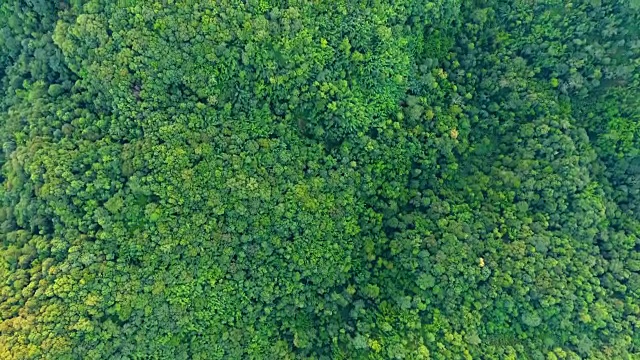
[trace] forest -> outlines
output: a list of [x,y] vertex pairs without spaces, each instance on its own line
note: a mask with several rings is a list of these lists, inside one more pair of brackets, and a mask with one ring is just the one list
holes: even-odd
[[0,359],[75,359],[314,359],[532,359],[640,359],[640,0],[2,0],[0,10]]

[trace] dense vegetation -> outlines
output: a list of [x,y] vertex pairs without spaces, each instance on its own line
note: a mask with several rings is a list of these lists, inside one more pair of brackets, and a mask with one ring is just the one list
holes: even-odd
[[640,0],[347,0],[325,1],[297,0],[89,0],[6,0],[0,6],[0,166],[0,359],[632,359],[640,354]]

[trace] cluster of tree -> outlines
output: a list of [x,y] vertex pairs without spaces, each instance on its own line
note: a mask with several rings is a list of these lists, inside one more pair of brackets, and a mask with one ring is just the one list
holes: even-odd
[[640,88],[640,3],[635,0],[515,0],[273,1],[251,0],[188,1],[16,0],[0,4],[0,143],[0,357],[4,359],[450,359],[454,358],[547,359],[625,359],[640,355]]

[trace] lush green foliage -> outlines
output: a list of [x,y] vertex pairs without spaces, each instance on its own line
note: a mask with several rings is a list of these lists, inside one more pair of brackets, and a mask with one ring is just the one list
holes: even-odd
[[640,356],[640,29],[639,0],[474,0],[366,0],[70,1],[16,0],[0,4],[0,144],[0,201],[0,359],[577,359],[626,359]]

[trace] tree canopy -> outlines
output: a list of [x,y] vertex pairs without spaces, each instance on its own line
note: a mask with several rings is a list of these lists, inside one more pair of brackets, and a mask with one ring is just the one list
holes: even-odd
[[639,0],[333,0],[60,0],[6,0],[0,9],[0,359],[631,359],[640,356],[640,7]]

